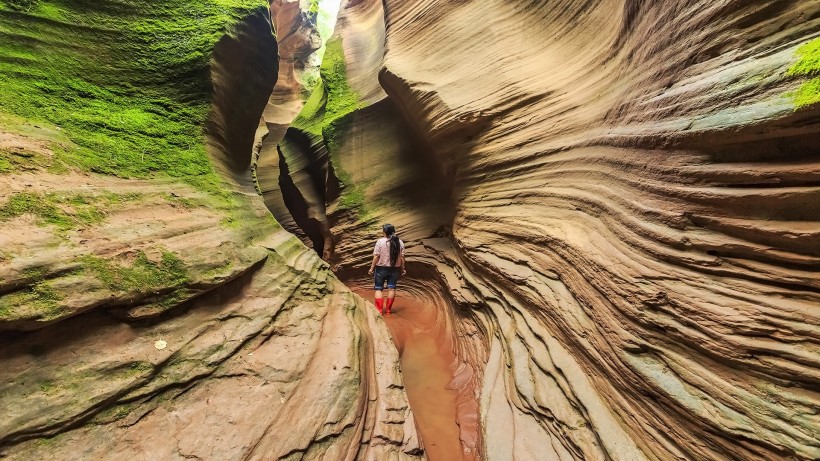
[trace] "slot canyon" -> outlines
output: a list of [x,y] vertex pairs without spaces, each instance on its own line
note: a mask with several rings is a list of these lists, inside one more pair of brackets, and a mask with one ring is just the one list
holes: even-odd
[[[420,460],[521,461],[820,460],[820,1],[807,0],[0,0],[0,458],[12,460]],[[392,315],[380,315],[373,304],[372,247],[389,221],[406,245],[406,275],[400,279]]]

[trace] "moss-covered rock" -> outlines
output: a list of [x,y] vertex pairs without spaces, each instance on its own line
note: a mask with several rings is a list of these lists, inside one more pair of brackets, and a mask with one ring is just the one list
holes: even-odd
[[[115,308],[133,318],[156,315],[240,275],[267,257],[259,242],[278,227],[259,201],[247,194],[235,176],[225,174],[223,162],[236,152],[223,152],[251,139],[260,114],[240,104],[275,85],[276,49],[265,0],[135,0],[70,0],[0,1],[0,108],[0,178],[8,187],[0,193],[0,223],[7,235],[0,261],[0,329],[35,329],[95,308]],[[246,69],[245,81],[226,79],[224,74],[237,74],[236,68]],[[259,56],[269,58],[257,69],[251,65]],[[225,109],[226,100],[239,108],[235,111]],[[216,138],[232,141],[220,145]]]
[[320,139],[328,153],[328,159],[332,172],[340,187],[339,203],[342,208],[356,211],[364,204],[364,184],[354,185],[349,174],[342,167],[337,158],[340,141],[345,135],[350,127],[350,118],[352,114],[366,106],[357,92],[349,86],[342,39],[337,36],[328,41],[320,69],[320,79],[292,126],[313,139]]
[[809,77],[810,79],[801,85],[798,89],[791,93],[792,99],[796,107],[800,108],[811,105],[816,104],[820,102],[820,37],[806,43],[797,49],[797,54],[799,58],[789,69],[787,73],[792,76]]
[[0,113],[12,114],[36,121],[45,121],[60,127],[75,146],[58,154],[63,162],[76,168],[124,177],[173,176],[211,191],[218,186],[203,143],[203,128],[211,102],[210,60],[213,47],[224,34],[230,34],[234,25],[253,12],[266,7],[264,0],[125,1],[119,0],[47,0],[37,1],[0,1],[0,32],[5,37],[0,46]]
[[106,212],[140,198],[139,194],[119,194],[111,192],[97,195],[78,194],[19,192],[11,195],[4,205],[0,205],[0,223],[26,214],[35,216],[39,225],[48,226],[53,226],[60,231],[65,231],[90,226],[101,223],[105,218]]

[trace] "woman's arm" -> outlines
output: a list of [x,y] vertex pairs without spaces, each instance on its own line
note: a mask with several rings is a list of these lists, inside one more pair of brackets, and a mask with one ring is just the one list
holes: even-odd
[[404,275],[406,274],[405,259],[405,248],[404,244],[401,240],[400,243],[400,260],[401,274]]
[[379,259],[379,255],[378,254],[373,256],[373,260],[372,261],[371,266],[368,272],[369,275],[372,275],[374,271],[374,269]]

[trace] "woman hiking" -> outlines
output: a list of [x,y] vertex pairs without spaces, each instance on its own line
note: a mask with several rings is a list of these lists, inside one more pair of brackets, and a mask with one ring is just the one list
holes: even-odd
[[[396,285],[401,275],[406,275],[404,252],[404,244],[398,237],[394,226],[386,223],[382,228],[384,237],[378,239],[374,247],[373,258],[368,274],[374,275],[375,304],[380,314],[389,315],[395,298]],[[386,281],[388,293],[386,304],[382,292]]]

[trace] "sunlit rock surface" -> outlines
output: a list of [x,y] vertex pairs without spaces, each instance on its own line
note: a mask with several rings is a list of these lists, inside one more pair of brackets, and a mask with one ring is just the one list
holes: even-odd
[[[310,67],[309,57],[321,47],[321,38],[316,27],[316,15],[310,15],[301,9],[299,0],[278,0],[271,3],[271,14],[277,34],[277,40],[279,47],[279,74],[277,80],[261,118],[256,135],[255,155],[256,159],[256,177],[267,206],[272,210],[286,210],[282,195],[275,188],[275,193],[267,193],[268,184],[278,185],[279,172],[279,158],[276,147],[287,129],[302,108],[304,101],[303,94],[305,90],[299,77],[309,71],[318,72]],[[285,226],[292,228],[291,218],[284,213],[277,213]]]
[[[461,361],[472,364],[486,459],[636,460],[649,459],[813,459],[820,456],[818,378],[820,323],[820,118],[817,57],[820,4],[803,1],[547,2],[349,1],[342,11],[336,33],[344,52],[347,87],[335,90],[357,95],[342,113],[314,107],[302,113],[279,147],[292,181],[282,190],[301,233],[342,275],[362,273],[381,222],[393,222],[409,245],[410,290],[435,279],[456,306],[452,314],[456,341],[467,342],[469,329],[480,331],[484,349],[461,348]],[[331,72],[324,104],[335,99]]]

